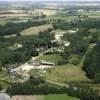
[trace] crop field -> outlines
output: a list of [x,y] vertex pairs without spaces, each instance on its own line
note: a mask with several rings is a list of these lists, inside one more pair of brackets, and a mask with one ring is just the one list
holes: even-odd
[[20,96],[22,95],[18,96],[13,96],[11,100],[77,100],[79,99],[68,96],[65,94],[55,94],[57,95],[53,94],[55,95],[43,95],[45,96],[41,95],[35,95],[31,96],[33,95],[27,96]]
[[31,27],[22,31],[21,34],[24,35],[37,35],[39,32],[47,30],[48,28],[52,28],[52,25],[50,24],[46,25],[48,24],[39,26],[33,27]]

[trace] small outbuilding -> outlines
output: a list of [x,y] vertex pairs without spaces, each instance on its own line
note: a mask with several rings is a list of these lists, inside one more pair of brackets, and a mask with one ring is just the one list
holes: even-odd
[[55,66],[55,63],[42,60],[40,63],[42,65],[54,66]]

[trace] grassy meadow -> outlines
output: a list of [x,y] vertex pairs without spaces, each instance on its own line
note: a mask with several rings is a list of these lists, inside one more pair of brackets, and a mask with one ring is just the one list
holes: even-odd
[[89,80],[86,76],[82,69],[81,68],[81,67],[70,64],[64,64],[66,65],[57,66],[52,69],[48,69],[51,71],[47,71],[47,74],[46,72],[45,76],[47,79],[61,82],[65,82],[76,81],[76,82],[81,81],[89,81]]

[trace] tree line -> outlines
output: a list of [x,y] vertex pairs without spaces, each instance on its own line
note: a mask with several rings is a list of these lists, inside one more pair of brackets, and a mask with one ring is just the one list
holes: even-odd
[[70,96],[79,98],[81,100],[98,100],[100,99],[99,92],[93,89],[88,86],[84,86],[83,84],[83,86],[78,84],[72,83],[67,87],[62,86],[64,87],[54,86],[51,84],[51,85],[47,83],[46,82],[45,80],[39,77],[36,77],[30,76],[30,80],[24,83],[13,83],[9,88],[8,86],[7,93],[8,93],[12,96],[13,95],[29,95],[33,94],[31,95],[36,94],[42,95],[55,94],[66,94]]
[[25,29],[33,26],[37,26],[42,25],[47,23],[47,21],[43,20],[39,21],[31,21],[18,23],[14,23],[10,22],[4,25],[1,25],[0,28],[0,36],[8,35],[15,34],[19,34],[21,31]]
[[88,53],[86,56],[83,67],[83,69],[86,73],[88,77],[93,79],[95,82],[99,82],[100,84],[100,42],[96,43],[96,46],[89,52]]

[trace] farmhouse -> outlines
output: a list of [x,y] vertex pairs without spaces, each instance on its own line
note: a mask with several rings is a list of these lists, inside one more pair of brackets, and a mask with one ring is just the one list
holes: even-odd
[[55,66],[55,63],[42,60],[40,63],[42,65],[54,66]]
[[17,43],[13,45],[15,46],[13,47],[18,48],[22,48],[22,44],[19,44]]

